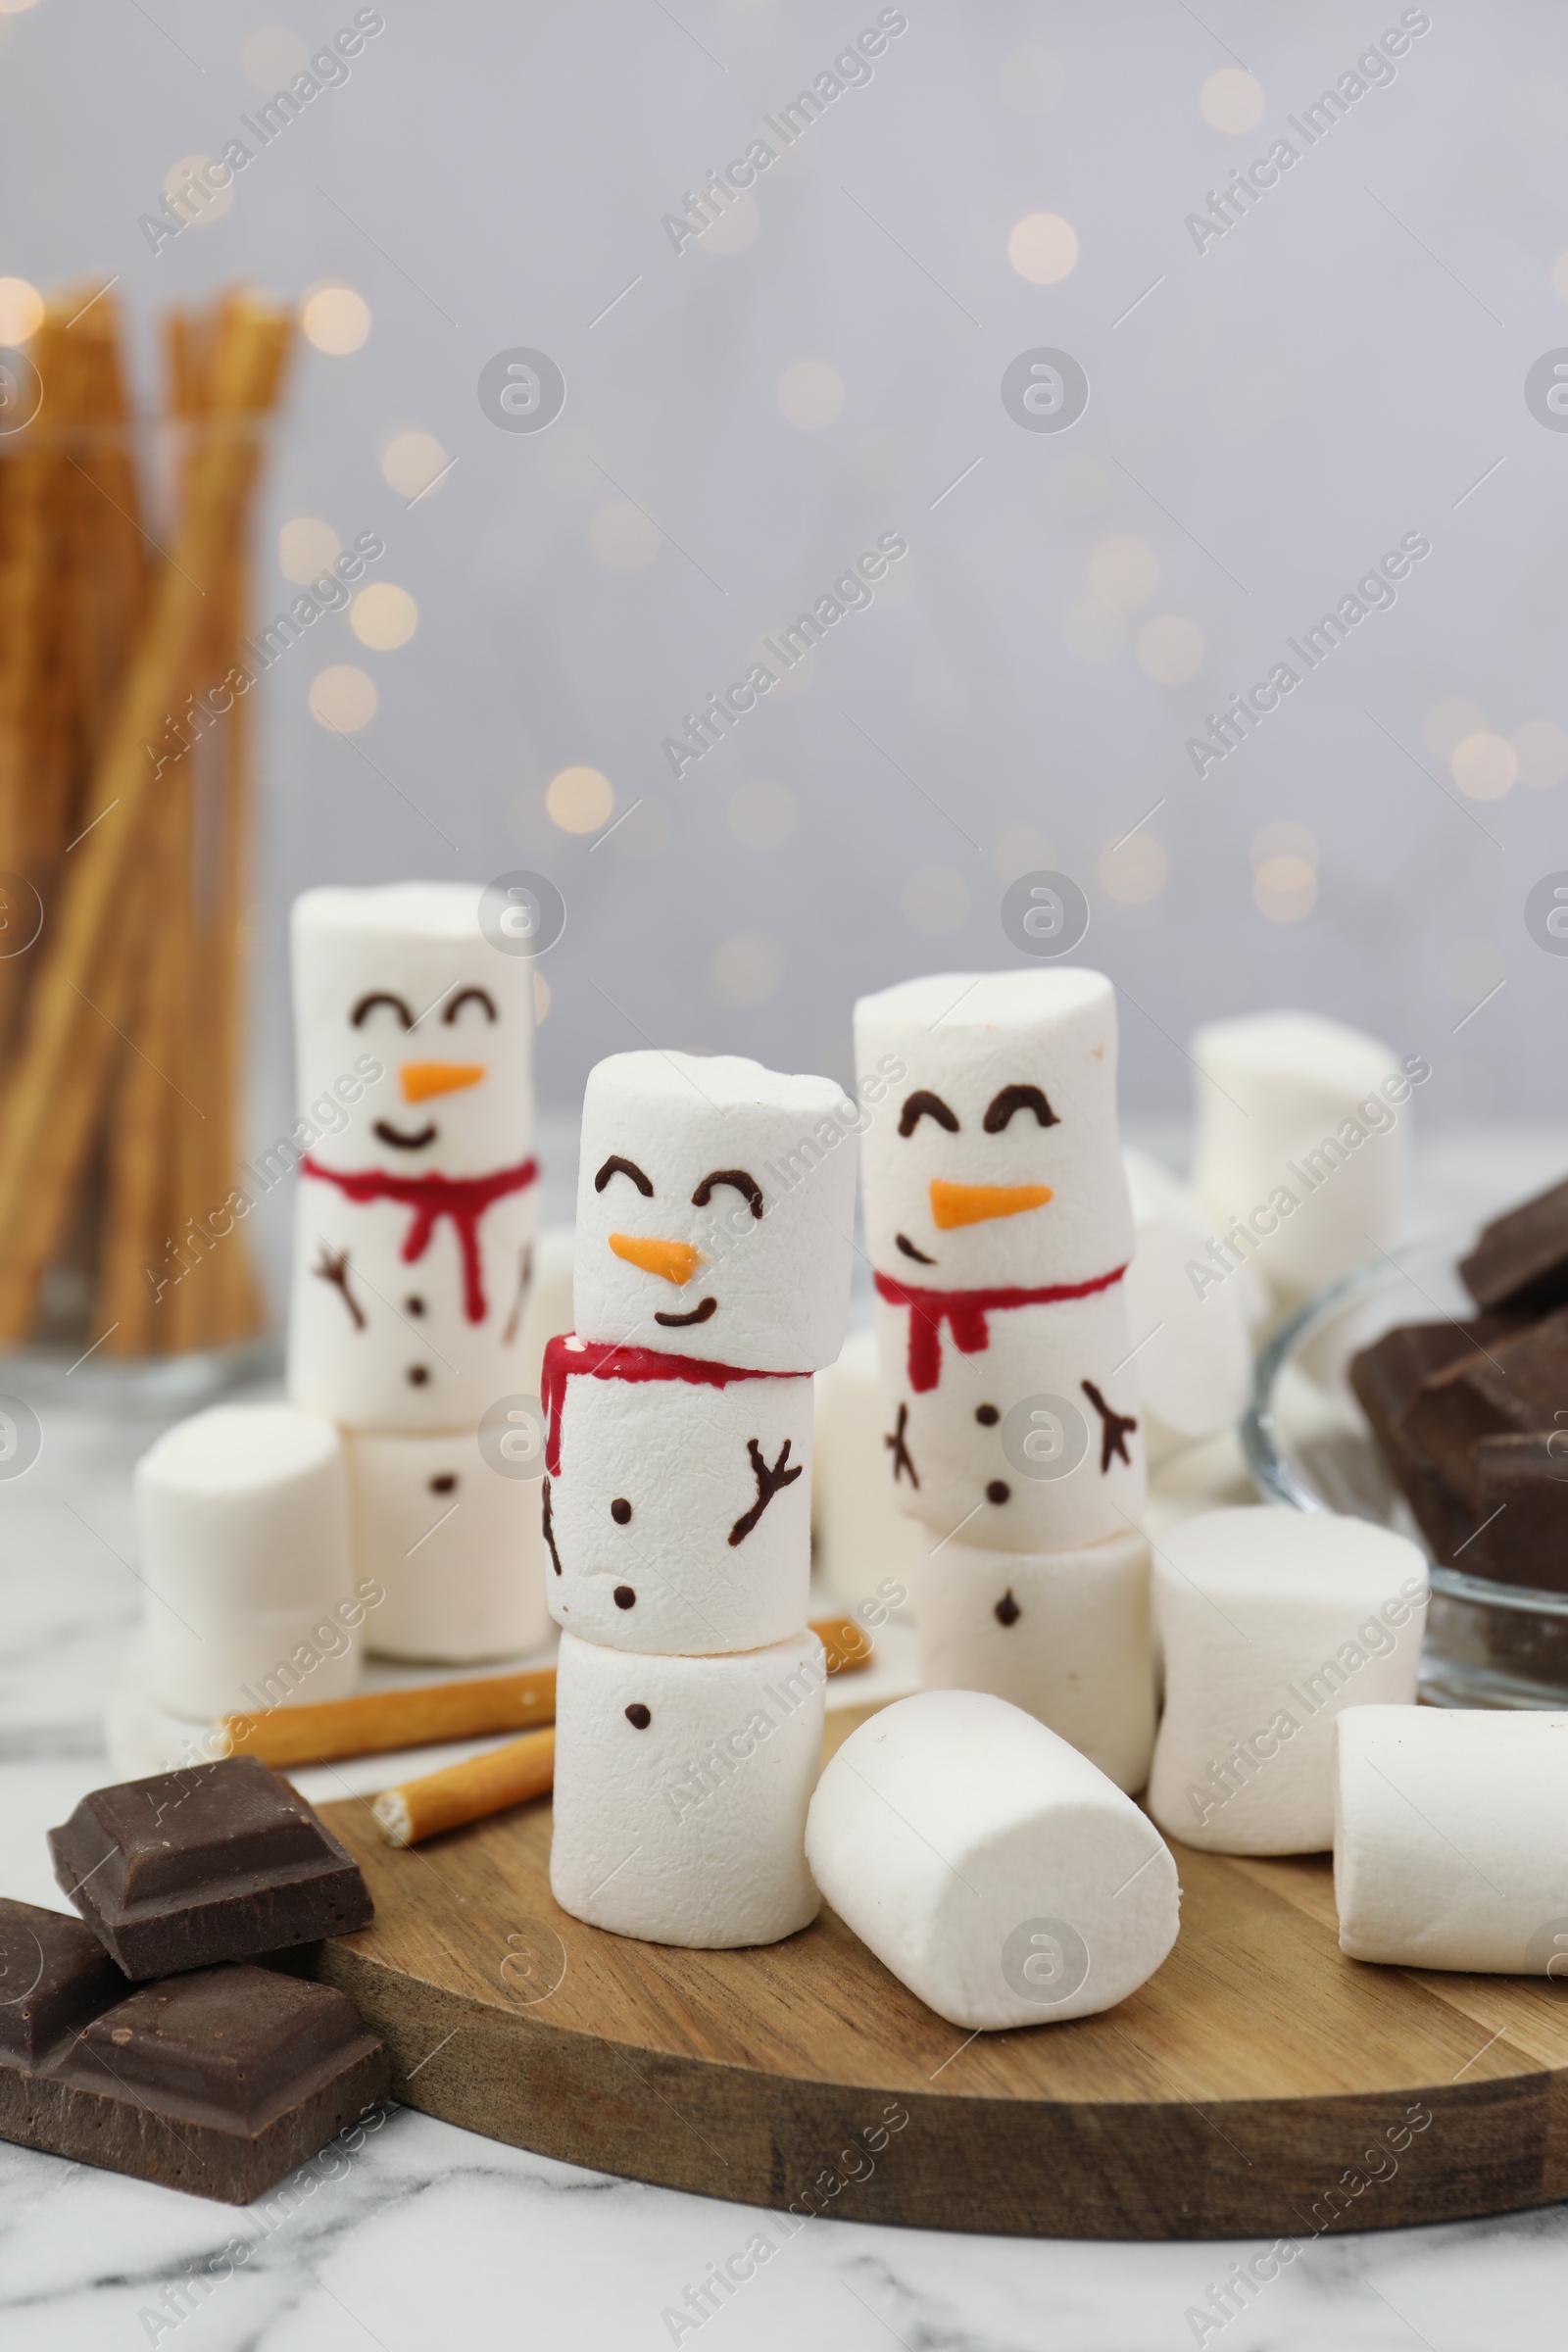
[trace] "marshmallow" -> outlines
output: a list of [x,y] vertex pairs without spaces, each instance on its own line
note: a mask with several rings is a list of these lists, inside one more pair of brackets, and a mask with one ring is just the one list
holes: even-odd
[[967,1324],[940,1326],[940,1372],[936,1385],[923,1389],[920,1349],[930,1350],[932,1325],[906,1307],[879,1298],[877,1323],[883,1379],[884,1430],[894,1504],[946,1538],[960,1533],[965,1543],[1005,1551],[1067,1551],[1127,1532],[1145,1505],[1145,1469],[1136,1376],[1120,1289],[1084,1298],[980,1313]]
[[923,1528],[895,1507],[885,1431],[876,1333],[870,1328],[851,1335],[838,1360],[817,1375],[814,1384],[812,1509],[814,1544],[812,1568],[826,1591],[836,1599],[854,1606],[889,1578],[905,1591],[904,1607],[918,1596],[920,1574],[933,1540]]
[[540,1476],[513,1478],[490,1466],[473,1431],[441,1433],[344,1433],[355,1558],[359,1578],[385,1594],[370,1607],[366,1639],[375,1654],[399,1659],[457,1663],[521,1655],[537,1648],[548,1636]]
[[798,1632],[807,1620],[810,1564],[811,1380],[738,1373],[643,1348],[608,1349],[568,1336],[550,1342],[543,1375],[549,1421],[547,1540],[551,1547],[548,1604],[556,1621],[581,1638],[626,1650],[700,1655],[760,1649]]
[[[1210,1024],[1194,1033],[1191,1056],[1196,1068],[1198,1127],[1193,1187],[1214,1221],[1213,1234],[1234,1266],[1253,1257],[1282,1300],[1308,1297],[1392,1242],[1400,1224],[1405,1192],[1406,1135],[1399,1108],[1410,1097],[1412,1071],[1429,1074],[1421,1062],[1400,1063],[1393,1049],[1356,1030],[1303,1012],[1273,1012]],[[1244,1239],[1232,1238],[1239,1218]]]
[[1158,1968],[1176,1939],[1180,1893],[1174,1860],[1133,1801],[1064,1740],[997,1696],[973,1691],[925,1691],[883,1710],[851,1734],[823,1772],[807,1823],[807,1856],[823,1896],[900,1981],[954,2025],[974,2031],[1057,2021],[1103,2011],[1128,1996]]
[[856,1136],[862,1113],[828,1078],[780,1075],[743,1057],[638,1052],[612,1056],[589,1071],[583,1107],[574,1279],[575,1329],[588,1342],[642,1346],[748,1369],[785,1374],[812,1372],[838,1355],[846,1324],[854,1217]]
[[1206,1227],[1172,1180],[1143,1153],[1124,1153],[1134,1213],[1135,1249],[1125,1281],[1126,1307],[1142,1406],[1147,1456],[1152,1469],[1184,1448],[1233,1426],[1245,1408],[1250,1389],[1251,1352],[1247,1312],[1240,1283],[1194,1282],[1193,1266],[1211,1276],[1215,1270],[1205,1251]]
[[924,1689],[985,1690],[1029,1713],[1069,1742],[1126,1791],[1137,1791],[1148,1778],[1155,1729],[1154,1683],[1151,1637],[1149,1545],[1131,1532],[1092,1547],[1057,1554],[1006,1555],[955,1543],[939,1547],[924,1567],[918,1620],[920,1680]]
[[544,1350],[549,1339],[572,1330],[573,1228],[567,1224],[541,1228],[534,1243],[527,1298],[518,1345],[516,1378],[519,1392],[539,1396]]
[[359,1671],[357,1630],[365,1611],[354,1599],[344,1464],[338,1436],[330,1425],[279,1402],[216,1405],[168,1431],[136,1464],[134,1491],[143,1582],[148,1590],[144,1660],[154,1703],[171,1713],[199,1720],[270,1703],[262,1685],[292,1700],[335,1699],[353,1689]]
[[713,1657],[647,1656],[562,1636],[558,1668],[552,1891],[563,1908],[590,1925],[656,1942],[707,1949],[774,1942],[810,1923],[819,1905],[803,1853],[807,1807],[819,1765],[824,1714],[825,1657],[816,1636],[807,1633],[750,1652]]
[[478,885],[419,883],[366,890],[313,889],[296,901],[291,928],[301,1117],[291,1146],[305,1151],[297,1188],[288,1385],[293,1401],[354,1428],[471,1428],[496,1399],[520,1390],[518,1346],[537,1205],[530,1073],[533,1015],[530,964],[494,950],[480,933]]
[[879,1103],[864,1138],[864,1210],[868,1251],[876,1274],[936,1292],[1071,1286],[1099,1280],[1126,1265],[1133,1252],[1132,1217],[1118,1149],[1115,1101],[1116,1034],[1114,992],[1103,974],[1071,968],[917,978],[858,1001],[855,1011],[856,1048],[863,1100]]
[[1568,1715],[1527,1711],[1455,1711],[1378,1706],[1355,1708],[1337,1725],[1334,1876],[1342,1950],[1355,1959],[1427,1969],[1568,1976],[1568,1852],[1561,1830],[1568,1799]]
[[1298,1513],[1262,1506],[1205,1513],[1167,1534],[1154,1559],[1154,1615],[1164,1658],[1165,1697],[1148,1790],[1149,1809],[1167,1835],[1217,1852],[1275,1855],[1325,1850],[1333,1840],[1333,1725],[1341,1711],[1382,1702],[1414,1703],[1427,1585],[1426,1561],[1414,1544],[1367,1521],[1321,1512]]

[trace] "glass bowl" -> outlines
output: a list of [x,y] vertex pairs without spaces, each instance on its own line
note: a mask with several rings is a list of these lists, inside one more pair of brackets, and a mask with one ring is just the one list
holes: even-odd
[[1362,1267],[1294,1315],[1273,1337],[1259,1359],[1252,1401],[1241,1431],[1248,1465],[1267,1500],[1290,1508],[1346,1512],[1388,1526],[1417,1543],[1429,1560],[1432,1590],[1422,1657],[1420,1694],[1426,1702],[1452,1708],[1495,1707],[1568,1709],[1568,1594],[1507,1585],[1434,1563],[1409,1508],[1384,1462],[1348,1378],[1352,1355],[1396,1324],[1473,1316],[1477,1311],[1455,1270],[1477,1237],[1469,1227],[1424,1241]]

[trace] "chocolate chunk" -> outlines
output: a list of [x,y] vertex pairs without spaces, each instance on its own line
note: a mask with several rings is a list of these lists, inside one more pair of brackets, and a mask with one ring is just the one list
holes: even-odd
[[303,1799],[260,1760],[242,1756],[99,1789],[85,1797],[66,1825],[48,1833],[58,1882],[127,1977],[137,1981],[229,1961],[363,1928],[374,1910],[358,1865]]
[[203,1970],[136,1989],[76,1919],[0,1898],[0,1961],[7,1992],[0,1999],[0,2138],[230,2203],[246,2203],[263,2193],[386,2095],[390,2063],[384,2043],[367,2030],[345,1994],[323,1984],[247,1965]]
[[1472,1548],[1460,1565],[1506,1583],[1556,1592],[1568,1592],[1568,1427],[1551,1431],[1483,1440],[1477,1454],[1481,1526]]
[[1568,1183],[1567,1179],[1487,1225],[1473,1252],[1459,1264],[1459,1274],[1479,1305],[1541,1314],[1568,1302]]
[[1418,1457],[1400,1428],[1400,1418],[1427,1378],[1466,1353],[1477,1340],[1484,1344],[1520,1327],[1513,1318],[1483,1316],[1465,1325],[1447,1322],[1396,1326],[1350,1359],[1349,1380],[1390,1469],[1402,1490],[1435,1559],[1452,1565],[1452,1554],[1473,1533],[1475,1521],[1449,1481]]
[[1485,1438],[1553,1428],[1555,1410],[1568,1407],[1568,1312],[1567,1308],[1509,1335],[1476,1340],[1471,1348],[1426,1379],[1396,1421],[1397,1432],[1424,1467],[1448,1484],[1480,1521],[1477,1447]]

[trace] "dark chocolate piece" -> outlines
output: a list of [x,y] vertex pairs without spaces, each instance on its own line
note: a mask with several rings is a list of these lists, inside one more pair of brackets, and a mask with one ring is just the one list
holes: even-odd
[[1351,1358],[1348,1378],[1389,1468],[1404,1494],[1433,1556],[1443,1564],[1451,1565],[1453,1552],[1472,1535],[1476,1522],[1449,1482],[1418,1457],[1401,1431],[1398,1420],[1427,1378],[1466,1352],[1475,1339],[1486,1341],[1517,1326],[1510,1319],[1484,1316],[1465,1326],[1446,1322],[1396,1326]]
[[1486,1439],[1477,1450],[1481,1529],[1460,1566],[1503,1582],[1556,1592],[1568,1592],[1568,1427],[1552,1431]]
[[108,1959],[89,1929],[74,1918],[0,1897],[0,2138],[222,2201],[245,2204],[264,2192],[387,2094],[389,2054],[340,1990],[247,1964],[205,1970],[136,1989]]
[[1477,1450],[1484,1438],[1553,1428],[1555,1411],[1568,1407],[1568,1310],[1561,1310],[1509,1335],[1477,1340],[1472,1348],[1427,1378],[1397,1419],[1398,1433],[1424,1466],[1446,1482],[1480,1521]]
[[1459,1275],[1480,1306],[1542,1314],[1568,1302],[1568,1180],[1564,1181],[1493,1221],[1483,1231],[1473,1252],[1459,1264]]
[[48,1833],[58,1882],[126,1976],[138,1982],[358,1930],[369,1923],[374,1908],[359,1867],[304,1799],[259,1759],[240,1756],[96,1790],[83,1799],[67,1824]]
[[1004,1628],[1008,1628],[1015,1623],[1022,1614],[1021,1607],[1016,1601],[1009,1587],[994,1609],[994,1616]]

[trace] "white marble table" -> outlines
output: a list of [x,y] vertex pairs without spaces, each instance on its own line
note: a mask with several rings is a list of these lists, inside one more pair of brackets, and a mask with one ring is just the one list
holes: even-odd
[[[0,2344],[9,2352],[90,2352],[177,2340],[181,2352],[423,2352],[474,2344],[629,2352],[680,2343],[758,2352],[854,2352],[902,2342],[913,2352],[1155,2352],[1223,2340],[1226,2352],[1315,2352],[1331,2335],[1341,2351],[1479,2352],[1556,2340],[1568,2302],[1568,2208],[1440,2229],[1338,2236],[1314,2243],[1223,2330],[1187,2317],[1253,2244],[1099,2244],[921,2232],[857,2224],[850,2190],[836,2219],[810,2224],[700,2327],[669,2318],[710,2269],[743,2248],[760,2217],[749,2209],[583,2173],[395,2108],[357,2155],[336,2151],[294,2176],[291,2213],[270,2228],[262,2208],[230,2209],[0,2144]],[[63,1402],[44,1411],[46,1450],[27,1477],[0,1485],[0,1888],[58,1908],[42,1834],[107,1776],[99,1727],[109,1678],[139,1612],[127,1472],[158,1427]],[[1414,1227],[1450,1222],[1528,1191],[1568,1165],[1568,1136],[1496,1131],[1426,1150],[1418,1163]]]

